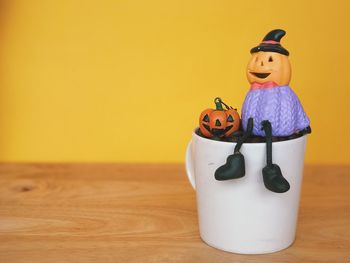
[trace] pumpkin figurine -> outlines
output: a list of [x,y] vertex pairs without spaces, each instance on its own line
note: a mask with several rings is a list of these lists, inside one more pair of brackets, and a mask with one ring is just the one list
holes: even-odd
[[[217,137],[227,137],[231,135],[240,128],[240,118],[238,113],[236,109],[234,109],[226,104],[218,97],[214,99],[215,106],[216,104],[216,109],[207,109],[202,112],[200,116],[199,121],[200,130],[203,135],[208,138]],[[226,110],[222,107],[225,106]]]
[[251,49],[251,58],[247,66],[247,78],[250,84],[250,89],[246,96],[242,109],[242,125],[244,132],[243,136],[239,138],[234,150],[234,154],[228,156],[226,164],[218,168],[215,173],[216,180],[225,180],[239,178],[245,176],[245,164],[244,157],[240,151],[241,146],[247,139],[251,135],[266,137],[266,165],[262,170],[262,174],[265,187],[269,190],[276,193],[282,193],[287,192],[290,188],[289,182],[283,177],[281,169],[278,164],[273,163],[272,154],[272,136],[289,136],[296,133],[301,134],[311,133],[310,122],[297,96],[289,86],[291,75],[291,68],[288,57],[289,53],[280,43],[281,38],[285,35],[286,31],[279,29],[270,31],[259,45]]

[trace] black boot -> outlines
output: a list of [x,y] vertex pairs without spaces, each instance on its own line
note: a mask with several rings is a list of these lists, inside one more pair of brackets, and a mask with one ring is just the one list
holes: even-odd
[[275,164],[265,166],[262,171],[264,184],[266,188],[273,192],[279,193],[283,193],[288,191],[290,188],[289,182],[283,177],[281,170],[279,166]]
[[267,120],[262,122],[262,125],[265,132],[266,140],[267,165],[264,167],[262,171],[264,184],[267,189],[273,192],[279,193],[283,193],[288,191],[290,188],[289,182],[283,177],[280,167],[276,164],[272,164],[272,130],[271,123]]
[[220,181],[225,180],[240,178],[244,176],[245,174],[245,165],[244,156],[239,152],[233,154],[228,156],[225,164],[218,168],[215,172],[215,179]]
[[228,157],[225,164],[217,169],[215,172],[215,179],[220,181],[225,180],[240,178],[244,176],[245,174],[245,162],[244,157],[239,151],[242,145],[251,134],[253,127],[253,120],[251,117],[248,121],[247,128],[242,137],[240,137],[236,145],[234,150],[234,154],[228,156]]

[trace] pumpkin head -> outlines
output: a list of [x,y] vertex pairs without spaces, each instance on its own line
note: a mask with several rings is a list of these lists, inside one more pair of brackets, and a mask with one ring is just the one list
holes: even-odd
[[252,56],[247,66],[247,76],[248,80],[251,84],[254,82],[262,83],[272,81],[270,82],[274,82],[280,86],[288,85],[290,81],[291,77],[291,68],[289,60],[287,56],[283,54],[275,52],[267,52],[261,51],[259,52],[252,53]]
[[[238,112],[234,109],[228,106],[222,102],[220,98],[216,98],[214,101],[216,105],[216,109],[207,109],[202,112],[199,119],[200,130],[202,134],[206,137],[210,138],[214,136],[221,137],[228,137],[234,132],[238,130],[240,125],[240,118]],[[223,109],[222,104],[226,105],[226,110]]]

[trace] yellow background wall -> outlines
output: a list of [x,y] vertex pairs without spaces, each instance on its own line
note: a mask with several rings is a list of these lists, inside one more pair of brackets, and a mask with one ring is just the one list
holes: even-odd
[[151,0],[147,1],[77,0],[48,1],[44,0],[15,0],[3,2],[1,17],[0,134],[0,161],[72,161],[179,162],[183,161],[185,147],[202,109],[212,105],[213,98],[219,96],[239,110],[249,86],[245,78],[245,67],[250,55],[248,50],[260,42],[269,29],[284,28],[288,33],[281,43],[291,52],[290,58],[293,68],[292,87],[300,98],[311,120],[313,133],[308,139],[307,163],[349,163],[350,132],[350,26],[348,1],[230,1],[209,1],[199,0],[175,1]]

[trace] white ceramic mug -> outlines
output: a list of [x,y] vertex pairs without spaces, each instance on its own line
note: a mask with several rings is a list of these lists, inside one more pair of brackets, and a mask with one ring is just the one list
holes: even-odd
[[188,145],[186,155],[186,169],[189,180],[196,192],[199,223],[200,235],[203,241],[216,248],[234,253],[253,254],[272,253],[289,247],[295,239],[300,194],[303,174],[304,157],[306,141],[305,135],[296,139],[273,143],[273,162],[279,165],[284,176],[290,184],[290,190],[285,193],[274,193],[265,188],[263,181],[262,170],[266,163],[266,143],[244,143],[240,151],[245,157],[246,172],[244,177],[225,181],[217,181],[214,177],[215,170],[226,162],[228,155],[232,154],[236,143],[224,142],[207,139],[199,136],[194,131],[192,139]]

